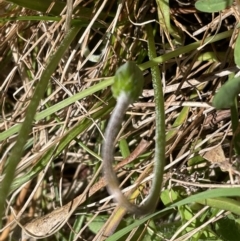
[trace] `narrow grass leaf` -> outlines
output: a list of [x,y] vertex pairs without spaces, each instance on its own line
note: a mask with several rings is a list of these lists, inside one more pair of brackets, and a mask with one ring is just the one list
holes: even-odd
[[197,201],[197,202],[202,204],[203,205],[208,206],[222,210],[230,211],[235,214],[240,215],[240,202],[233,199],[228,198],[224,197],[220,197],[222,198],[211,198],[203,200]]
[[177,29],[176,27],[171,24],[170,11],[169,0],[156,0],[156,1],[158,8],[158,17],[160,25],[164,30],[164,32],[169,33],[173,36],[177,43],[181,45],[183,44],[183,39],[179,32],[179,28]]
[[15,145],[13,148],[9,158],[7,166],[5,170],[5,175],[0,187],[0,220],[4,210],[6,199],[8,195],[12,181],[13,181],[16,168],[21,159],[23,153],[24,147],[29,137],[29,133],[32,127],[32,123],[34,119],[35,114],[40,101],[43,97],[51,76],[55,70],[60,60],[79,31],[81,29],[75,25],[69,32],[58,49],[54,54],[49,60],[47,65],[45,69],[33,95],[30,103],[27,109],[24,122],[23,122]]
[[151,67],[165,62],[173,58],[175,58],[179,56],[180,55],[188,53],[196,49],[200,46],[206,43],[210,44],[220,40],[225,39],[233,35],[233,30],[229,30],[224,32],[223,32],[213,36],[208,37],[203,41],[198,41],[184,46],[165,54],[152,59],[140,65],[139,66],[141,70],[146,70],[146,69]]
[[235,63],[239,68],[240,66],[240,35],[239,33],[235,44],[234,51],[234,59]]
[[75,220],[73,227],[73,229],[72,229],[68,239],[68,241],[71,241],[76,240],[77,236],[77,235],[80,231],[83,226],[84,226],[85,216],[86,215],[78,215]]
[[59,155],[68,144],[75,138],[84,131],[92,124],[92,120],[96,120],[107,114],[112,110],[115,103],[114,99],[110,100],[112,101],[109,101],[107,106],[105,106],[100,110],[92,115],[90,120],[87,116],[81,122],[76,125],[63,136],[59,142],[57,147],[55,150],[55,147],[51,147],[47,150],[46,151],[40,160],[36,161],[36,163],[34,167],[27,173],[25,173],[25,175],[15,179],[11,186],[11,190],[10,191],[12,192],[31,179],[36,176],[39,172],[43,170],[49,161],[52,157],[54,158]]
[[59,15],[62,11],[66,4],[67,3],[61,2],[63,1],[59,1],[53,0],[55,1],[44,0],[38,1],[20,0],[12,0],[8,1],[18,5],[23,7],[41,12],[47,12],[47,11],[52,3],[54,3],[52,8],[51,9],[49,13],[53,14],[54,15]]
[[[113,77],[109,79],[105,80],[78,93],[48,108],[44,110],[39,113],[37,113],[34,119],[37,121],[44,119],[46,117],[50,117],[51,115],[75,102],[84,98],[87,96],[94,94],[94,93],[107,87],[113,83]],[[0,137],[0,141],[4,140],[18,132],[21,126],[21,124],[16,124],[7,130],[1,133]]]

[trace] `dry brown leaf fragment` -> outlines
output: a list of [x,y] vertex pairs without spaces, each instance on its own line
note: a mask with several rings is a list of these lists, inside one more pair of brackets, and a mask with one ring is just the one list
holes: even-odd
[[240,174],[233,166],[229,161],[229,159],[225,157],[225,155],[221,145],[219,145],[206,152],[203,156],[203,157],[211,163],[216,165],[220,167],[220,169],[224,172],[229,172],[230,174],[234,173],[239,175]]
[[219,163],[225,161],[226,158],[222,148],[221,145],[219,145],[206,152],[203,156],[204,158],[213,164]]
[[73,211],[74,207],[71,207],[72,202],[69,202],[68,204],[62,207],[56,209],[50,213],[44,216],[34,219],[30,222],[25,225],[22,230],[22,240],[23,240],[30,237],[37,239],[43,238],[51,235],[57,231],[62,226],[66,223],[69,217]]

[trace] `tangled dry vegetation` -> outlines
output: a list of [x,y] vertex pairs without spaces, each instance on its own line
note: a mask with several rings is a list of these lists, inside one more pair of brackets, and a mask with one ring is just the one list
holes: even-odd
[[[209,220],[215,224],[224,217],[229,218],[229,210],[218,207],[209,207],[203,203],[188,204],[156,215],[151,221],[147,219],[140,226],[132,215],[128,215],[111,200],[105,188],[105,184],[101,174],[101,149],[104,130],[115,103],[109,87],[117,67],[126,60],[134,60],[144,72],[145,83],[142,95],[134,105],[129,107],[116,146],[115,159],[117,163],[115,168],[122,183],[123,189],[130,190],[134,183],[142,182],[141,188],[130,193],[140,202],[147,195],[152,178],[151,171],[153,165],[155,124],[154,98],[150,70],[153,63],[148,61],[147,46],[148,37],[144,28],[145,24],[152,24],[158,55],[163,57],[156,60],[161,70],[164,90],[166,122],[166,165],[162,193],[156,213],[172,203],[197,193],[220,187],[239,186],[238,160],[233,149],[233,138],[239,131],[231,131],[231,110],[215,110],[211,104],[216,90],[228,79],[228,75],[238,71],[233,59],[233,49],[237,32],[236,26],[239,16],[238,10],[235,4],[223,11],[212,14],[199,12],[194,6],[194,1],[166,1],[166,14],[159,12],[159,1],[79,1],[75,0],[72,14],[64,8],[67,3],[60,1],[49,5],[49,1],[27,3],[19,1],[1,2],[0,22],[0,82],[1,100],[0,125],[1,157],[0,168],[2,181],[14,146],[32,99],[38,97],[36,92],[37,86],[50,71],[51,76],[47,81],[46,88],[36,111],[32,110],[34,118],[20,159],[13,177],[9,182],[10,189],[7,198],[3,215],[0,240],[22,240],[40,238],[47,240],[103,240],[132,223],[137,226],[121,239],[116,237],[112,240],[187,240],[207,240],[206,236],[219,238],[217,226],[209,226]],[[76,27],[68,43],[65,39],[70,30],[68,16],[72,18],[71,26]],[[65,54],[49,58],[63,47]],[[211,42],[214,37],[222,33],[227,33],[217,41]],[[170,27],[164,26],[164,20],[171,18]],[[51,66],[55,60],[56,67]]]

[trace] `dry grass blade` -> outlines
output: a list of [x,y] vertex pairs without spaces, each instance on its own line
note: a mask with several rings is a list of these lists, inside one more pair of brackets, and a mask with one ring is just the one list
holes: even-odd
[[[207,207],[203,204],[193,205],[187,204],[175,209],[168,210],[164,215],[160,214],[153,219],[144,222],[144,227],[136,228],[139,220],[123,211],[112,212],[115,207],[105,189],[106,185],[100,173],[101,165],[100,156],[105,128],[114,105],[109,86],[116,69],[123,63],[129,60],[136,62],[143,70],[145,81],[143,95],[128,109],[115,148],[115,170],[122,183],[124,193],[131,192],[142,177],[140,188],[134,192],[134,203],[138,204],[148,195],[153,175],[147,171],[153,166],[155,125],[156,115],[154,111],[155,104],[150,67],[159,64],[164,91],[165,105],[165,117],[167,146],[163,193],[168,192],[169,204],[161,195],[157,211],[162,210],[168,205],[198,193],[217,188],[239,187],[239,161],[237,156],[236,145],[239,134],[238,122],[238,100],[235,109],[216,111],[212,105],[213,96],[225,82],[239,72],[234,60],[235,43],[238,36],[239,1],[234,1],[229,8],[210,14],[201,12],[196,9],[193,1],[138,0],[112,1],[93,1],[71,0],[50,2],[46,0],[38,1],[12,0],[0,2],[0,170],[0,188],[4,179],[9,161],[28,107],[37,85],[46,69],[46,61],[61,45],[69,29],[74,25],[81,29],[68,48],[65,56],[58,59],[56,69],[48,80],[46,90],[35,113],[37,117],[29,126],[30,132],[21,157],[12,181],[11,191],[7,197],[1,229],[0,241],[19,240],[21,235],[17,224],[23,227],[23,238],[30,240],[34,238],[49,240],[117,240],[124,235],[124,229],[136,223],[136,227],[126,239],[131,240],[189,240],[193,238],[206,240],[207,235],[219,239],[224,236],[218,227],[225,227],[230,224],[233,234],[238,228],[237,217],[234,212],[222,212],[220,207]],[[151,24],[154,31],[154,40],[159,57],[150,62],[147,52],[147,34],[144,28],[146,24]],[[237,198],[231,197],[232,201],[237,202]]]
[[[21,225],[23,232],[22,239],[29,237],[38,238],[42,238],[50,236],[57,231],[67,222],[69,218],[79,205],[86,201],[87,193],[90,198],[94,193],[95,193],[102,188],[106,186],[104,179],[100,179],[96,184],[92,185],[95,180],[94,176],[88,186],[83,193],[65,205],[61,207],[42,217],[33,220],[25,225]],[[139,144],[137,148],[131,153],[131,155],[116,166],[116,170],[134,161],[136,157],[142,153],[146,148],[150,144],[143,140]],[[97,176],[99,172],[97,172],[96,175]]]

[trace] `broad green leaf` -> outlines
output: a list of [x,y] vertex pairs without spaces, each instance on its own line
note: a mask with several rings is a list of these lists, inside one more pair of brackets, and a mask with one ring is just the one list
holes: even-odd
[[240,64],[240,35],[239,33],[235,44],[234,51],[234,57],[235,63],[239,68]]
[[236,77],[238,78],[233,78],[227,81],[220,89],[214,97],[212,105],[217,109],[229,108],[234,105],[234,100],[240,91],[240,77]]
[[198,0],[195,4],[196,9],[198,9],[200,11],[209,13],[216,12],[223,10],[232,5],[233,1],[234,0]]
[[[89,223],[88,228],[95,234],[97,234],[99,231],[107,221],[108,219],[108,217],[106,216],[98,216],[96,217]],[[89,217],[88,220],[89,220],[93,219],[92,218],[91,216],[91,219]]]
[[162,191],[161,195],[161,199],[164,205],[167,206],[173,203],[174,202],[181,200],[182,198],[179,193],[180,193],[180,191],[181,187],[175,187],[171,189],[169,189],[171,190],[167,189],[163,191]]

